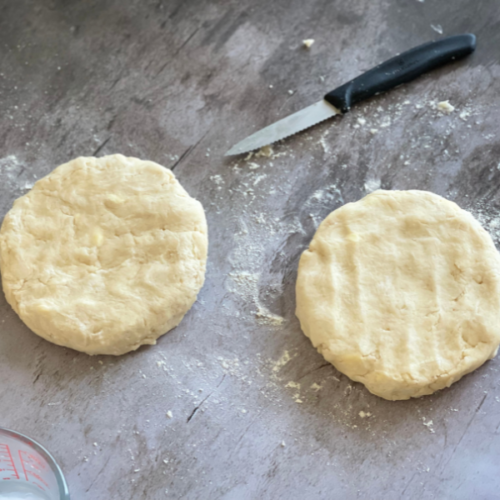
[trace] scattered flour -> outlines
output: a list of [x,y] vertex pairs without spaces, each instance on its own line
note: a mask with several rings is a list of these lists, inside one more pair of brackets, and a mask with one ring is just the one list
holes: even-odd
[[379,179],[370,179],[366,181],[364,185],[365,191],[369,193],[377,190],[381,188],[381,180]]
[[276,361],[272,363],[272,371],[275,373],[279,372],[286,364],[296,357],[297,357],[298,354],[293,354],[295,355],[291,356],[288,350],[285,350],[282,356]]
[[241,270],[229,273],[233,286],[230,287],[230,291],[244,298],[247,303],[251,303],[256,308],[253,312],[258,319],[262,322],[271,325],[282,325],[284,318],[271,312],[267,307],[260,302],[259,282],[260,278],[260,273],[253,273]]
[[210,179],[214,184],[219,185],[224,184],[224,181],[221,175],[212,175],[214,176],[210,176]]
[[379,124],[379,127],[382,128],[387,128],[391,126],[392,122],[391,117],[389,116],[384,116]]
[[489,233],[497,246],[500,246],[500,211],[492,206],[491,203],[487,202],[477,201],[474,207],[469,208],[470,211],[474,216]]
[[10,209],[14,200],[25,193],[33,187],[35,181],[29,171],[19,159],[14,155],[10,155],[0,159],[0,211],[4,214]]
[[288,218],[284,221],[277,213],[271,214],[264,210],[259,212],[254,209],[254,200],[268,197],[277,187],[270,189],[268,179],[273,177],[271,170],[273,159],[289,154],[284,150],[276,154],[271,146],[266,146],[256,153],[249,154],[243,162],[237,162],[232,169],[238,176],[237,181],[233,181],[230,188],[226,189],[234,204],[243,208],[242,214],[236,222],[239,227],[233,234],[234,245],[228,256],[230,270],[227,275],[226,288],[232,294],[223,305],[222,311],[234,317],[243,317],[242,308],[249,310],[259,323],[277,327],[284,323],[284,318],[270,310],[270,304],[277,301],[283,285],[281,277],[277,274],[266,272],[270,259],[274,258],[284,239],[295,233],[304,233],[299,215]]

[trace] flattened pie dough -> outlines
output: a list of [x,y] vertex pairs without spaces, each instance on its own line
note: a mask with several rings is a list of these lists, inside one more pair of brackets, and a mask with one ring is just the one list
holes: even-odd
[[495,356],[500,340],[500,257],[489,235],[471,215],[453,203],[429,192],[417,191],[376,191],[358,202],[350,203],[331,213],[320,225],[308,249],[302,255],[299,266],[297,284],[297,314],[304,332],[327,361],[353,380],[363,383],[372,393],[389,400],[398,400],[427,395],[450,385]]
[[201,204],[190,197],[177,181],[172,172],[155,163],[117,155],[98,158],[78,158],[57,168],[48,176],[38,181],[30,192],[16,201],[4,220],[0,233],[0,262],[4,292],[8,301],[21,318],[35,333],[52,342],[91,354],[121,355],[145,344],[155,344],[157,338],[178,324],[194,302],[204,281],[208,242],[205,215]]

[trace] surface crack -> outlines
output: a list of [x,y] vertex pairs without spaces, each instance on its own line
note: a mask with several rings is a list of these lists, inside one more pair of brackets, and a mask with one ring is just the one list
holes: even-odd
[[328,362],[325,363],[307,372],[298,379],[299,380],[301,380],[306,377],[312,373],[321,369],[328,366],[332,366],[332,364]]
[[110,460],[113,455],[110,455],[101,469],[92,482],[89,487],[86,491],[86,493],[88,493],[95,483],[108,464]]
[[188,417],[186,422],[189,423],[196,413],[201,407],[217,390],[225,379],[226,375],[224,374],[221,380],[217,385],[215,389],[203,399],[199,405],[194,408],[192,412]]
[[110,135],[101,145],[100,144],[97,148],[92,155],[92,156],[96,156],[106,145],[109,141],[110,141],[111,137]]
[[198,26],[181,44],[170,59],[161,66],[160,68],[153,77],[153,79],[156,79],[175,59],[178,54],[195,35],[200,30],[201,26]]
[[457,449],[461,443],[463,439],[471,425],[474,419],[481,408],[484,402],[487,397],[487,394],[485,394],[482,399],[480,403],[474,412],[465,429],[462,435],[446,463],[443,468],[443,472],[445,470],[449,462],[450,462],[454,455]]
[[200,143],[206,136],[208,134],[208,130],[193,146],[188,147],[185,151],[174,164],[170,169],[172,171],[179,165],[181,161],[189,155]]

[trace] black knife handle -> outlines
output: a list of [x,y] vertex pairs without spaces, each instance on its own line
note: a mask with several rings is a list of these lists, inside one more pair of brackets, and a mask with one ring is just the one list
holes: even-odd
[[472,53],[476,46],[476,37],[472,34],[464,34],[449,37],[421,45],[399,55],[377,66],[325,95],[324,99],[345,114],[352,105],[374,95],[384,92],[401,84],[409,82],[425,73],[452,61],[462,58]]

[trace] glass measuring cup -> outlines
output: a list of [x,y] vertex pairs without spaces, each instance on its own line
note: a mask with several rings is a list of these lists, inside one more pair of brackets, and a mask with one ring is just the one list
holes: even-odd
[[49,452],[39,444],[24,435],[0,427],[0,500],[70,500],[68,488],[61,470]]

